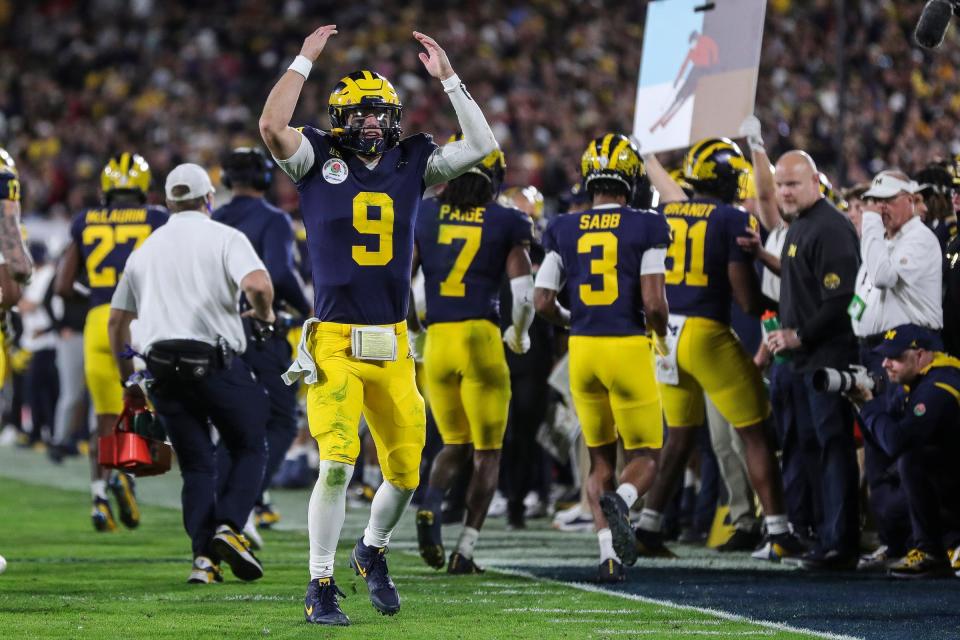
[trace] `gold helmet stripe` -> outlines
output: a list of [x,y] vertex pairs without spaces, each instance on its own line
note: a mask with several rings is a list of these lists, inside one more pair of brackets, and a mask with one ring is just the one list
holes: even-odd
[[[614,137],[613,134],[606,134],[604,137],[599,155],[599,157],[605,158],[609,160],[610,145],[612,142]],[[600,165],[596,168],[602,168]],[[608,167],[609,169],[609,162]]]
[[621,153],[630,145],[630,141],[623,137],[610,154],[610,163],[607,168],[613,169],[617,168],[617,163]]

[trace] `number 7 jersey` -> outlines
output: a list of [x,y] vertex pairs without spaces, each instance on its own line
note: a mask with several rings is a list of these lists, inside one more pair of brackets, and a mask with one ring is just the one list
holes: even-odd
[[80,251],[90,290],[90,307],[109,304],[130,255],[155,230],[167,222],[169,215],[165,208],[154,206],[135,207],[109,207],[91,208],[75,216],[71,225],[71,236]]
[[[572,335],[604,336],[642,335],[646,333],[640,279],[642,274],[644,254],[650,250],[666,248],[670,241],[669,228],[663,216],[655,211],[634,209],[624,206],[591,209],[577,214],[562,215],[552,220],[543,235],[544,250],[558,253],[562,262],[570,304]],[[658,268],[650,273],[662,273],[662,259]]]

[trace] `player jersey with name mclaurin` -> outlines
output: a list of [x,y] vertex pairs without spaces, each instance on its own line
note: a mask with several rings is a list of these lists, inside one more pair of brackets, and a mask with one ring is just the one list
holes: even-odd
[[377,165],[371,170],[357,155],[337,150],[330,135],[311,127],[303,127],[302,132],[314,149],[315,163],[296,186],[299,192],[315,291],[315,314],[322,321],[367,325],[392,324],[404,320],[408,308],[415,223],[425,187],[423,177],[428,159],[437,146],[427,134],[409,136],[381,156]]
[[165,208],[155,206],[137,207],[108,207],[92,208],[75,215],[71,225],[71,237],[80,250],[90,289],[90,303],[92,307],[110,303],[127,261],[132,252],[143,243],[152,232],[167,222],[169,215]]
[[669,228],[663,216],[654,211],[624,207],[595,209],[554,218],[543,234],[544,250],[556,252],[562,261],[570,303],[571,335],[610,336],[638,335],[646,332],[640,281],[643,254],[650,249],[666,247],[669,243]]
[[424,273],[427,323],[450,322],[472,319],[487,319],[499,325],[499,295],[508,255],[515,245],[532,242],[532,221],[520,211],[491,202],[486,205],[464,209],[441,203],[434,198],[423,201],[416,226],[416,240]]
[[670,227],[672,238],[666,261],[666,292],[670,311],[679,315],[709,318],[729,325],[732,295],[728,272],[729,262],[749,262],[753,258],[737,245],[736,238],[744,235],[747,227],[758,229],[758,222],[745,210],[711,198],[694,198],[688,201],[666,203],[660,207]]

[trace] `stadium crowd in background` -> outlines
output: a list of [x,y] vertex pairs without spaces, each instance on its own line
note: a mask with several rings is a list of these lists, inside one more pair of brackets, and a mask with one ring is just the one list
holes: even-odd
[[[839,108],[837,71],[818,56],[837,38],[832,2],[770,3],[757,97],[757,114],[741,130],[750,158],[728,139],[697,142],[677,172],[669,173],[653,155],[643,157],[627,138],[605,135],[627,130],[644,21],[640,3],[495,3],[473,5],[468,25],[462,5],[385,7],[372,15],[349,7],[338,12],[337,43],[324,52],[292,111],[271,122],[268,109],[260,129],[286,175],[303,182],[318,178],[301,156],[327,144],[327,93],[344,71],[375,65],[393,83],[403,104],[403,134],[454,134],[466,120],[454,117],[441,93],[457,92],[429,77],[408,39],[414,29],[442,28],[450,55],[488,121],[504,156],[492,154],[468,177],[505,188],[495,205],[487,191],[475,202],[456,189],[424,209],[487,206],[509,212],[517,227],[508,235],[521,269],[498,253],[499,326],[508,347],[486,392],[499,391],[497,414],[473,452],[450,431],[455,421],[426,411],[427,442],[418,476],[412,456],[400,473],[370,450],[383,440],[374,423],[359,460],[351,431],[349,455],[319,463],[310,433],[317,437],[341,418],[314,418],[308,430],[301,399],[300,434],[288,450],[293,437],[292,415],[277,429],[270,470],[224,522],[258,542],[255,525],[270,526],[277,518],[263,489],[273,485],[324,490],[326,478],[359,488],[353,497],[374,503],[370,527],[358,544],[357,572],[381,565],[377,555],[411,496],[420,509],[421,551],[429,565],[445,566],[439,522],[462,522],[468,512],[449,572],[480,572],[472,556],[485,514],[522,529],[528,518],[551,515],[560,530],[591,530],[596,520],[602,562],[672,554],[662,543],[678,539],[703,545],[716,509],[729,514],[721,551],[749,551],[766,560],[795,561],[809,570],[890,569],[896,577],[960,576],[960,511],[950,498],[959,484],[955,469],[929,450],[954,440],[940,429],[956,420],[960,339],[957,209],[960,208],[959,137],[948,124],[960,118],[960,102],[946,89],[956,79],[948,56],[933,62],[905,42],[920,8],[887,2],[862,9],[845,49],[847,122],[837,154]],[[77,333],[83,326],[75,292],[90,293],[82,273],[55,279],[56,262],[81,264],[79,254],[61,256],[68,220],[88,206],[99,206],[101,169],[117,171],[117,153],[136,151],[148,161],[155,181],[146,198],[163,200],[157,186],[183,162],[195,162],[209,170],[214,184],[231,186],[220,165],[231,149],[257,144],[259,107],[303,38],[303,15],[321,13],[328,3],[288,0],[278,10],[253,1],[218,4],[204,15],[149,0],[35,3],[16,13],[0,13],[13,37],[0,44],[0,265],[4,309],[20,301],[4,322],[3,444],[46,447],[53,461],[84,449],[97,421],[89,419],[77,362]],[[540,318],[530,317],[524,302],[531,265],[556,269],[559,221],[600,201],[601,206],[658,203],[676,236],[692,228],[704,205],[725,228],[703,236],[724,250],[711,258],[711,277],[728,279],[715,300],[685,299],[691,288],[679,249],[666,250],[665,238],[639,251],[647,277],[665,274],[670,311],[682,310],[689,342],[716,331],[693,360],[686,342],[641,345],[668,358],[685,382],[659,385],[670,427],[661,459],[657,438],[624,439],[625,451],[605,439],[610,415],[589,416],[591,432],[578,436],[577,397],[583,403],[584,356],[568,361],[570,292],[563,292],[563,271],[538,280]],[[279,263],[263,258],[298,321],[309,319],[309,281],[306,290],[292,268],[309,262],[297,189],[259,150],[252,173],[268,172],[270,179],[236,182],[231,195],[258,200],[263,195],[282,211],[263,205],[283,226]],[[331,515],[311,523],[315,598],[334,598],[333,548],[340,531]],[[586,190],[590,162],[616,164],[609,146],[621,144],[637,157],[626,191]],[[862,374],[845,394],[819,388],[819,370],[862,364],[883,381],[873,390]],[[25,284],[31,260],[10,232],[22,201],[30,234],[33,279]],[[284,368],[287,348],[301,360],[310,338],[274,341],[279,354],[271,376]],[[425,295],[413,288],[415,310],[429,324],[424,308],[443,273],[426,273]],[[457,307],[450,322],[481,322],[498,350],[502,345],[487,321],[497,315],[461,316]],[[194,555],[206,556],[212,531],[207,520],[194,537]],[[104,486],[94,486],[94,524],[110,509]],[[194,567],[198,583],[221,579],[209,559]],[[893,383],[926,380],[923,402]],[[321,175],[336,185],[339,155],[331,151]],[[624,568],[601,564],[599,580],[623,580]],[[573,318],[575,346],[578,334],[611,338]],[[374,170],[381,154],[347,147]],[[658,309],[647,308],[647,326],[665,334]],[[922,422],[929,437],[911,440],[904,426]],[[762,339],[760,313],[777,311],[782,326],[765,325]],[[727,181],[718,187],[703,166],[723,167]],[[861,537],[861,517],[869,513],[876,538]],[[213,494],[212,471],[204,458],[204,492]],[[680,153],[662,154],[664,165],[674,169]],[[35,61],[29,71],[18,72],[17,57]],[[111,480],[119,498],[133,486]],[[619,179],[617,173],[598,171],[600,183]],[[730,396],[732,370],[744,387]],[[249,522],[239,516],[260,495]],[[336,269],[313,255],[314,269]],[[295,137],[287,125],[308,126]],[[342,494],[328,512],[340,514]],[[424,159],[437,148],[424,141]]]

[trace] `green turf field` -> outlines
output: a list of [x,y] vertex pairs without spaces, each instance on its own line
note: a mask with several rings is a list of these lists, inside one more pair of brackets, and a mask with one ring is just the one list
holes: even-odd
[[[385,619],[370,607],[363,582],[345,567],[349,546],[342,547],[338,573],[339,584],[349,597],[341,604],[354,625],[345,629],[326,629],[309,626],[303,621],[302,600],[306,584],[306,535],[294,530],[266,532],[267,547],[260,556],[267,572],[262,581],[242,584],[227,573],[227,581],[219,585],[189,585],[184,583],[190,568],[189,545],[177,509],[145,505],[141,529],[102,535],[94,532],[86,516],[88,493],[0,478],[3,514],[0,520],[0,551],[9,561],[8,571],[0,577],[0,638],[264,638],[338,637],[353,638],[618,638],[627,637],[682,638],[704,636],[719,638],[762,637],[797,638],[810,636],[746,622],[588,591],[559,583],[491,571],[479,576],[450,578],[423,565],[411,550],[410,527],[405,527],[389,560],[404,602],[401,613]],[[348,534],[356,534],[360,513],[348,522]],[[593,544],[583,549],[584,562],[592,562]],[[296,494],[305,507],[306,492]],[[39,455],[33,465],[47,464]]]

